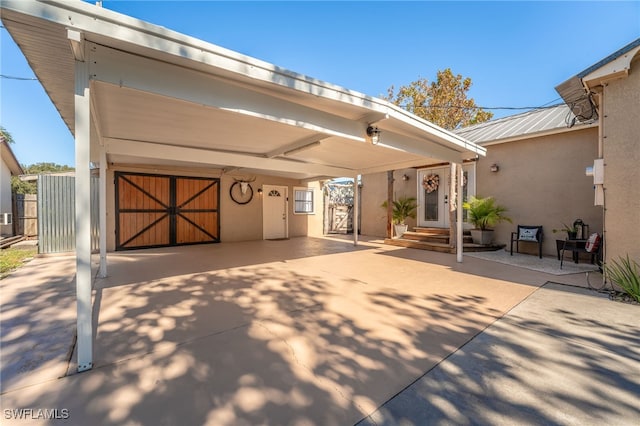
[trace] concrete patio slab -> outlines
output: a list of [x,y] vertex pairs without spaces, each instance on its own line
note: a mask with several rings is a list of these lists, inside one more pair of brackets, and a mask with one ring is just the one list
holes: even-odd
[[[2,409],[34,408],[66,409],[67,418],[59,422],[69,424],[355,424],[435,366],[554,277],[571,279],[467,257],[462,265],[452,255],[386,246],[365,239],[357,248],[343,238],[298,238],[285,241],[262,241],[113,253],[109,257],[109,277],[96,282],[94,302],[96,367],[90,371],[40,383],[27,373],[2,395]],[[67,309],[75,320],[75,307]]]
[[0,282],[0,322],[1,326],[0,341],[1,348],[0,387],[2,392],[61,377],[66,374],[75,334],[76,317],[75,312],[75,257],[35,258]]
[[555,284],[547,284],[474,339],[385,404],[360,425],[486,425],[508,424],[531,425],[551,424],[566,425],[637,425],[639,417],[637,400],[640,393],[640,336],[637,331],[640,307],[611,301],[605,296],[587,290]]

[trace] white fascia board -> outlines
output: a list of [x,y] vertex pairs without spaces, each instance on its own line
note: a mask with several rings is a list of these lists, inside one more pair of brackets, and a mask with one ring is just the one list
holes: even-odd
[[333,100],[338,102],[386,112],[378,99],[335,85],[300,74],[183,34],[178,32],[80,1],[69,1],[53,0],[46,3],[33,0],[3,0],[1,7],[53,22],[85,33],[85,39],[91,40],[90,33],[115,40],[153,52],[164,60],[169,55],[225,70],[242,77],[257,80],[284,88],[297,90],[314,96]]
[[210,150],[140,141],[134,141],[110,138],[105,138],[106,154],[122,155],[163,160],[180,161],[205,164],[227,165],[242,168],[248,168],[272,171],[300,173],[313,176],[330,176],[337,177],[354,175],[355,171],[351,169],[275,158],[271,159],[247,154]]
[[459,152],[472,152],[481,156],[486,156],[486,149],[456,134],[444,129],[405,110],[393,104],[388,103],[390,117],[407,124],[431,135],[434,143],[438,143],[450,149],[456,150]]
[[615,59],[605,64],[601,67],[582,77],[582,81],[588,90],[593,88],[606,82],[613,79],[625,77],[629,74],[631,67],[631,63],[634,58],[640,51],[640,45]]
[[374,113],[389,114],[395,119],[429,134],[434,143],[439,143],[445,146],[453,146],[461,152],[472,152],[482,156],[486,155],[485,149],[410,113],[389,102],[305,76],[171,30],[80,1],[73,2],[54,0],[47,3],[19,0],[3,0],[2,7],[50,21],[85,32],[85,39],[90,39],[89,34],[96,34],[158,53],[158,57],[165,57],[169,55],[225,70],[237,75],[289,89],[295,89],[304,93],[369,110],[368,114]]
[[365,142],[363,125],[358,122],[296,104],[239,86],[201,72],[171,64],[119,51],[89,42],[91,76],[93,80],[109,83],[116,87],[125,87],[140,91],[152,93],[201,105],[303,128],[326,135],[341,137],[361,142]]
[[411,138],[391,132],[383,132],[381,136],[381,141],[379,146],[425,157],[432,158],[436,158],[443,161],[454,162],[458,162],[462,161],[463,152],[433,142],[427,139],[421,139]]
[[392,170],[398,170],[410,168],[415,168],[425,166],[428,161],[423,158],[418,159],[387,164],[381,166],[377,166],[365,168],[358,170],[358,175],[363,175],[384,172]]

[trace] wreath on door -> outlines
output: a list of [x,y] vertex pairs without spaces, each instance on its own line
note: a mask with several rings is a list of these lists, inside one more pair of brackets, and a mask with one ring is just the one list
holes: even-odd
[[439,186],[439,175],[435,174],[429,174],[423,178],[422,187],[428,192],[426,193],[431,193],[437,190]]

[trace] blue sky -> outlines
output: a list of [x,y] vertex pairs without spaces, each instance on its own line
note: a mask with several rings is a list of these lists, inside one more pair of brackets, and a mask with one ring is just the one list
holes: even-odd
[[[559,101],[555,86],[640,37],[640,1],[471,2],[317,2],[121,1],[103,1],[103,7],[175,30],[309,76],[374,96],[385,95],[390,85],[401,86],[422,77],[434,79],[437,71],[449,67],[457,74],[472,78],[473,84],[470,94],[481,107],[534,107]],[[1,78],[0,83],[0,122],[12,135],[16,142],[12,147],[20,163],[52,162],[74,166],[74,149],[72,136],[38,82]],[[25,59],[3,27],[0,31],[0,69],[3,76],[34,77]],[[516,110],[494,110],[495,117],[516,114]]]

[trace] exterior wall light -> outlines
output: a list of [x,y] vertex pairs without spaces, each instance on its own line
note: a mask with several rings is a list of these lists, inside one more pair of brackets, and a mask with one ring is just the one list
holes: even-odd
[[381,131],[376,127],[372,126],[368,126],[366,130],[366,133],[368,137],[370,137],[371,141],[373,145],[377,145],[380,141],[380,139]]
[[410,178],[407,174],[403,174],[402,179],[404,181],[408,181]]
[[490,166],[490,171],[493,172],[498,172],[499,170],[499,166],[495,163]]

